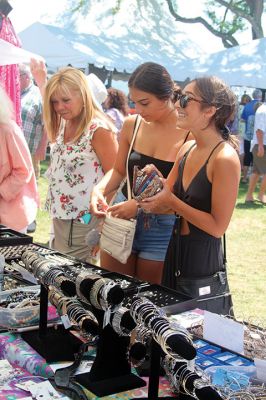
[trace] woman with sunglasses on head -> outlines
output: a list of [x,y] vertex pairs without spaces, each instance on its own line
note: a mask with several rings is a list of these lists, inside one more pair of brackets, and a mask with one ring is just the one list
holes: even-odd
[[[233,93],[222,81],[215,77],[202,77],[192,81],[185,87],[176,104],[178,115],[178,124],[181,128],[192,131],[196,141],[186,143],[180,150],[173,168],[164,184],[164,189],[157,195],[141,202],[140,206],[147,211],[158,213],[174,211],[178,216],[169,245],[165,263],[163,282],[166,285],[193,297],[203,296],[210,297],[217,295],[218,290],[228,291],[221,238],[228,227],[234,208],[237,196],[240,177],[240,164],[233,137],[228,130],[226,124],[236,109],[236,99]],[[231,307],[230,296],[221,296],[220,301],[208,305],[210,311],[227,314]]]
[[[93,213],[99,216],[105,216],[106,211],[110,211],[112,216],[126,219],[137,218],[137,226],[131,255],[126,264],[122,264],[103,251],[101,253],[101,266],[105,267],[112,271],[123,273],[154,283],[160,283],[161,281],[164,260],[175,218],[171,209],[168,215],[154,214],[147,214],[140,210],[135,199],[127,200],[124,196],[119,203],[109,208],[105,198],[108,194],[117,189],[126,175],[126,161],[132,138],[136,115],[126,118],[121,133],[119,150],[114,167],[94,189],[91,198],[91,208]],[[166,179],[174,163],[177,152],[181,146],[187,139],[190,131],[177,128],[177,113],[173,102],[175,91],[174,83],[166,69],[162,66],[150,61],[139,66],[132,74],[128,82],[130,97],[135,104],[137,114],[141,115],[141,122],[129,158],[128,169],[131,187],[132,188],[134,166],[144,167],[148,164],[154,164]],[[123,195],[126,196],[127,189],[123,188]]]

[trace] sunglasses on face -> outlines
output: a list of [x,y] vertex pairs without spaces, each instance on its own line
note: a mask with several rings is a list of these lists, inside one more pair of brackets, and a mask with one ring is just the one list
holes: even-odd
[[200,103],[206,103],[205,101],[196,99],[188,95],[182,94],[178,94],[177,97],[176,101],[180,101],[179,102],[181,108],[186,108],[188,104],[190,101],[194,101]]

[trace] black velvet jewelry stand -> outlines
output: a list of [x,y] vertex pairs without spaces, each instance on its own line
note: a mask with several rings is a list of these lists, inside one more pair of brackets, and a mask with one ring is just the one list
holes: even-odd
[[107,325],[100,334],[97,346],[97,351],[96,358],[89,373],[76,375],[75,379],[76,381],[99,397],[107,396],[113,394],[145,386],[146,382],[131,372],[131,368],[126,355],[129,342],[129,338],[127,337],[119,336],[110,325]]
[[179,397],[172,397],[174,396],[168,397],[159,397],[159,388],[160,368],[161,348],[157,342],[156,342],[153,338],[151,342],[150,355],[150,365],[149,376],[148,393],[148,397],[136,399],[134,398],[130,400],[161,400],[159,399],[167,400],[171,400],[175,398],[179,399]]
[[[148,390],[148,397],[142,398],[134,398],[130,400],[170,400],[174,399],[183,400],[192,400],[195,398],[183,393],[179,393],[175,395],[164,397],[159,397],[159,389],[160,367],[160,360],[162,352],[161,348],[157,342],[153,338],[151,343],[150,362],[150,368]],[[219,394],[212,390],[212,389],[208,387],[196,391],[199,399],[210,400],[221,400]],[[196,378],[194,376],[193,380]],[[192,385],[192,382],[189,384]],[[192,388],[192,386],[189,387]]]
[[40,302],[40,310],[39,331],[29,331],[21,334],[22,338],[44,358],[45,358],[47,362],[64,361],[72,361],[76,358],[74,356],[78,351],[81,344],[80,340],[66,330],[61,324],[54,327],[48,328],[47,325],[48,297],[48,292],[44,285],[41,285]]

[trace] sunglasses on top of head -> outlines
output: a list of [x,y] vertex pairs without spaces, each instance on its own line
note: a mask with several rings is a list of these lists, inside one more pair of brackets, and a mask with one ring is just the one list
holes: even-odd
[[189,96],[190,95],[181,94],[181,93],[177,95],[176,101],[180,101],[179,102],[181,108],[186,108],[189,102],[192,101],[196,101],[194,102],[209,104],[206,101],[200,100],[194,98]]

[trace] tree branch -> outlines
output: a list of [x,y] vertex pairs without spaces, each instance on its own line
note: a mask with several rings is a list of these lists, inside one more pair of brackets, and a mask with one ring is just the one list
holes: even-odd
[[[237,46],[238,44],[237,40],[231,35],[217,30],[210,25],[206,20],[201,17],[189,18],[185,18],[181,16],[176,13],[173,7],[172,0],[166,0],[168,7],[170,12],[176,20],[177,21],[184,23],[199,23],[206,27],[210,32],[216,36],[221,38],[225,47],[230,47]],[[229,5],[226,3],[225,1],[226,5]]]
[[219,4],[224,6],[235,14],[239,17],[240,17],[248,21],[252,26],[254,22],[254,21],[252,17],[246,13],[240,8],[236,6],[230,1],[230,3],[224,0],[214,0]]

